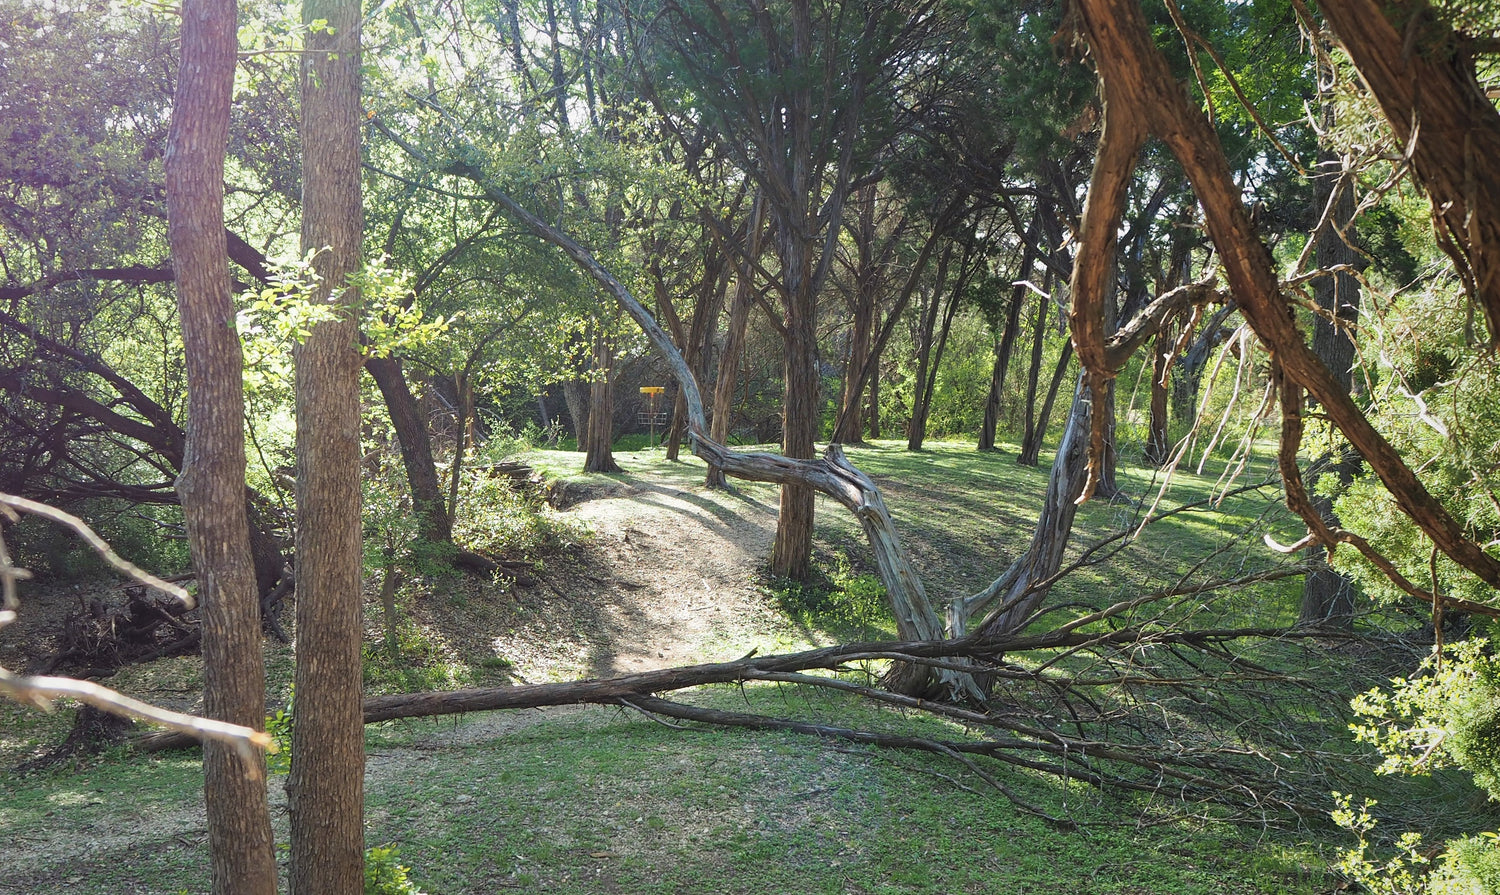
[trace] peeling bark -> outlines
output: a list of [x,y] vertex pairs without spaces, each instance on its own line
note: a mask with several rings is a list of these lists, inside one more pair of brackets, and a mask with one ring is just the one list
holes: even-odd
[[[1308,391],[1370,465],[1403,510],[1445,554],[1492,586],[1500,587],[1500,562],[1466,536],[1462,526],[1426,489],[1392,444],[1379,433],[1305,342],[1279,284],[1269,252],[1258,237],[1214,130],[1174,77],[1154,42],[1137,0],[1079,0],[1079,19],[1096,63],[1113,120],[1135,119],[1126,125],[1134,133],[1144,127],[1161,138],[1183,166],[1203,208],[1207,226],[1242,314],[1289,379]],[[1108,376],[1108,358],[1093,311],[1075,313],[1075,337],[1093,378]],[[1085,265],[1084,254],[1100,251],[1108,241],[1084,237],[1078,264]],[[1118,222],[1122,198],[1110,198],[1108,219]],[[1445,140],[1464,135],[1462,130],[1445,134]],[[1488,157],[1500,160],[1500,147]],[[1097,270],[1098,260],[1086,262]],[[1488,207],[1500,209],[1500,200]]]

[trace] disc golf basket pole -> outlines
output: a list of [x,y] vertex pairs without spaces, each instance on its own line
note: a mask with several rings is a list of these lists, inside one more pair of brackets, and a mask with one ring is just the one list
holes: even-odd
[[657,411],[657,401],[666,389],[661,386],[642,386],[639,392],[647,397],[648,411],[638,414],[638,423],[642,423],[648,426],[648,449],[655,449],[655,431],[657,426],[665,424],[666,413]]

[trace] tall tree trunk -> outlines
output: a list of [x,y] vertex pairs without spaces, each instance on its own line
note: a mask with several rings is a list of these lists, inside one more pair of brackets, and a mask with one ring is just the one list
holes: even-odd
[[[1319,312],[1314,321],[1313,349],[1346,392],[1353,391],[1356,347],[1353,339],[1361,300],[1359,279],[1351,272],[1342,271],[1313,279],[1312,290]],[[1361,267],[1359,254],[1350,244],[1356,202],[1352,185],[1343,181],[1337,157],[1330,152],[1320,156],[1320,173],[1315,182],[1314,214],[1321,218],[1326,207],[1331,211],[1326,224],[1315,232],[1315,264],[1324,271],[1338,266]],[[1306,574],[1298,623],[1351,631],[1354,617],[1354,582],[1326,565],[1326,549],[1319,545],[1307,551],[1313,569]],[[1337,458],[1325,475],[1337,476],[1339,491],[1347,488],[1362,465],[1362,458],[1341,438],[1332,453]],[[1321,491],[1311,497],[1314,507],[1332,527],[1340,524],[1331,498]]]
[[612,454],[614,417],[613,386],[613,354],[610,339],[602,333],[595,335],[593,361],[594,377],[590,384],[587,450],[584,467],[584,472],[601,473],[612,473],[621,471]]
[[564,401],[571,420],[578,451],[587,452],[589,410],[588,397],[577,379],[568,379],[563,382]]
[[[1045,341],[1046,320],[1050,301],[1047,295],[1038,295],[1037,300],[1037,311],[1034,319],[1032,347],[1027,376],[1027,389],[1024,408],[1024,425],[1022,441],[1022,453],[1037,442],[1037,410],[1036,401],[1038,393]],[[1051,282],[1050,271],[1045,281],[1050,288]]]
[[[789,297],[790,308],[786,316],[785,359],[785,391],[783,417],[783,454],[789,458],[810,459],[815,456],[814,446],[819,418],[816,333],[815,328],[816,294],[811,290],[810,261],[803,246],[802,252],[793,251],[788,254],[802,265],[803,271]],[[777,532],[773,546],[771,571],[774,576],[795,581],[807,581],[811,576],[811,554],[814,517],[814,491],[800,484],[783,484],[781,491]],[[795,235],[788,234],[782,238],[798,239]]]
[[[699,381],[706,381],[728,282],[729,265],[727,258],[719,252],[709,249],[704,252],[704,270],[687,333],[686,359]],[[680,444],[686,429],[686,400],[679,390],[675,398],[671,429],[667,436],[666,459],[674,461],[679,458]]]
[[1117,466],[1118,454],[1115,444],[1116,418],[1116,395],[1115,380],[1111,377],[1100,389],[1103,393],[1102,397],[1095,402],[1094,413],[1105,415],[1106,434],[1103,444],[1103,456],[1099,458],[1100,471],[1093,496],[1107,500],[1120,495],[1120,490],[1117,483]]
[[311,255],[320,282],[315,301],[341,303],[345,309],[334,319],[318,322],[295,354],[297,443],[297,716],[287,788],[291,830],[290,879],[292,895],[359,895],[363,890],[363,740],[360,649],[362,637],[359,357],[355,324],[359,297],[346,280],[361,260],[360,137],[360,5],[354,0],[305,0],[302,11],[307,33],[301,67],[303,174],[302,251]]
[[[229,279],[227,242],[223,221],[223,176],[237,46],[237,16],[235,0],[186,0],[182,10],[181,61],[165,163],[168,228],[188,379],[187,435],[181,473],[177,482],[203,609],[204,709],[208,717],[262,730],[265,717],[264,667],[261,652],[259,603],[250,542],[246,500],[242,360]],[[277,877],[264,759],[212,740],[204,744],[204,783],[214,895],[276,893]]]
[[876,370],[869,380],[868,402],[867,409],[869,438],[879,440],[882,436],[880,408],[880,379],[878,369],[878,357],[873,356],[876,362]]
[[1172,418],[1176,419],[1180,425],[1190,427],[1196,422],[1201,390],[1202,376],[1214,348],[1221,344],[1233,332],[1222,325],[1235,309],[1232,303],[1220,308],[1205,323],[1201,324],[1197,334],[1175,364],[1169,387]]
[[1029,280],[1036,258],[1036,245],[1040,235],[1039,215],[1034,215],[1023,243],[1022,258],[1014,280],[1019,284],[1014,286],[1007,306],[1004,327],[996,351],[989,390],[985,401],[982,425],[977,447],[981,451],[996,451],[996,439],[1004,387],[1019,328],[1021,310],[1028,290],[1021,282]]
[[898,225],[878,252],[879,230],[876,212],[880,201],[878,183],[872,181],[859,189],[857,196],[858,212],[848,229],[858,256],[852,273],[854,297],[851,305],[851,336],[846,359],[840,404],[832,440],[843,445],[863,443],[864,415],[861,405],[864,397],[863,372],[872,348],[874,329],[878,319],[877,298],[885,278],[885,271],[904,227]]
[[911,416],[908,427],[908,451],[921,451],[925,435],[927,408],[925,399],[929,374],[932,367],[932,354],[948,271],[955,245],[949,241],[940,258],[932,291],[919,319],[917,354],[918,367],[913,391]]
[[953,320],[960,305],[963,280],[962,276],[955,289],[951,294],[945,309],[936,344],[933,350],[925,381],[920,390],[920,411],[913,411],[912,430],[908,445],[908,450],[921,450],[925,437],[941,363]]
[[1072,343],[1069,341],[1064,343],[1050,381],[1047,393],[1034,430],[1023,445],[1016,461],[1019,465],[1034,466],[1038,465],[1040,452],[1048,429],[1051,413],[1062,381],[1073,353]]
[[984,452],[997,452],[996,442],[1005,374],[1005,367],[1000,360],[1002,352],[998,343],[995,348],[995,358],[992,368],[990,381],[985,400],[981,428],[977,443],[977,450]]
[[851,337],[841,397],[841,408],[833,441],[845,444],[860,444],[864,441],[865,415],[861,406],[864,394],[859,375],[871,353],[876,310],[874,283],[861,281],[857,286],[855,306],[853,316]]
[[[733,414],[733,401],[740,363],[743,354],[754,289],[750,264],[746,263],[738,266],[733,299],[731,303],[729,324],[720,358],[715,390],[710,435],[718,443],[727,445]],[[747,227],[746,254],[749,260],[758,259],[761,253],[765,203],[758,193],[753,204]],[[722,469],[709,465],[705,484],[711,487],[725,487],[725,477]]]
[[376,383],[385,401],[400,448],[418,526],[418,537],[431,543],[452,543],[451,520],[436,469],[429,432],[415,397],[412,393],[399,360],[393,357],[370,356],[364,365]]
[[1175,334],[1165,327],[1154,340],[1152,359],[1148,432],[1143,459],[1148,464],[1159,467],[1167,462],[1170,452],[1168,425],[1168,392],[1167,381],[1169,366],[1175,346]]
[[456,406],[453,455],[449,471],[447,504],[451,518],[457,514],[464,465],[469,445],[472,440],[472,429],[474,410],[472,383],[469,373],[465,371],[454,376],[454,385],[456,396]]

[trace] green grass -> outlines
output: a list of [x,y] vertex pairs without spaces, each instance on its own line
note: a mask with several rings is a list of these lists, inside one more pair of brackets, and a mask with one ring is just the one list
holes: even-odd
[[[1325,867],[1342,838],[1317,824],[1296,834],[1204,816],[1213,812],[1095,791],[1022,769],[1000,769],[998,778],[1023,800],[1083,826],[1070,832],[1022,811],[959,763],[926,754],[899,754],[799,735],[702,728],[675,730],[622,709],[591,709],[393,722],[368,728],[367,844],[396,846],[415,883],[432,895],[505,892],[590,893],[1172,893],[1314,893],[1334,887]],[[85,894],[201,892],[207,888],[206,828],[201,813],[201,771],[195,756],[141,758],[112,753],[72,771],[0,779],[0,836],[18,845],[0,876],[0,895],[65,891]],[[1016,466],[1012,454],[980,454],[965,445],[933,444],[917,455],[891,442],[850,450],[850,460],[876,478],[934,598],[973,592],[1027,546],[1047,471]],[[1289,540],[1290,527],[1269,494],[1229,500],[1219,513],[1181,517],[1153,529],[1107,564],[1083,570],[1059,586],[1056,600],[1096,607],[1174,579],[1205,552],[1232,547],[1213,563],[1220,570],[1263,558],[1261,531]],[[829,584],[813,591],[765,585],[786,616],[754,645],[764,652],[892,631],[871,599],[867,550],[856,523],[841,506],[820,500],[816,551]],[[754,686],[693,691],[678,698],[718,708],[949,738],[968,736],[961,728],[795,687]],[[775,486],[736,482],[730,492],[706,492],[699,460],[666,461],[659,450],[616,453],[624,474],[583,477],[580,453],[538,450],[528,460],[547,474],[596,486],[614,483],[678,489],[709,512],[731,514],[775,504]],[[491,682],[511,667],[505,656],[455,654],[436,632],[413,629],[402,651],[423,660],[410,670],[372,654],[369,687],[386,691],[411,683]],[[1179,604],[1171,612],[1254,625],[1289,621],[1296,613],[1296,583],[1242,589],[1211,605]],[[44,720],[0,704],[0,754],[14,755],[61,737],[67,713]],[[1130,521],[1133,505],[1095,503],[1081,509],[1073,543],[1087,543]],[[496,596],[432,585],[420,599],[454,612]],[[1181,473],[1165,506],[1210,495],[1215,477]],[[1444,780],[1428,792],[1434,814],[1466,797],[1463,780]],[[1131,499],[1155,497],[1149,471],[1124,467],[1120,481]],[[284,700],[289,667],[285,649],[270,652],[273,706]],[[1297,720],[1336,745],[1343,733],[1310,708]],[[1273,643],[1252,657],[1283,668],[1304,660]],[[273,780],[274,821],[285,842],[284,798]],[[1337,676],[1348,666],[1330,658],[1324,673]],[[131,835],[148,820],[160,834]]]
[[[619,709],[571,711],[499,737],[468,735],[471,725],[447,720],[392,723],[370,729],[367,844],[395,844],[415,883],[427,892],[457,895],[511,891],[570,893],[995,893],[1075,891],[1106,893],[1309,893],[1328,887],[1317,850],[1294,840],[1204,819],[1167,820],[1139,830],[1127,820],[1140,806],[1021,771],[1005,779],[1024,799],[1089,827],[1070,833],[1020,811],[963,768],[942,758],[893,754],[796,735],[715,729],[672,730]],[[197,792],[202,773],[192,757],[139,760],[113,755],[78,773],[8,780],[0,791],[0,828],[9,836],[76,830],[82,840],[51,864],[14,866],[0,880],[0,892],[171,893],[206,889],[206,848]],[[849,723],[903,725],[902,718],[795,687],[706,690],[690,697],[696,703]],[[166,840],[149,844],[113,841],[111,832],[128,831],[146,815],[182,817]],[[276,809],[278,832],[284,836],[284,811]]]
[[[980,591],[1028,546],[1045,492],[1051,455],[1045,452],[1037,468],[1016,465],[1017,445],[1002,445],[1000,453],[979,453],[970,444],[930,442],[922,452],[908,452],[902,442],[882,441],[845,450],[849,460],[875,480],[931,597],[939,601]],[[1077,602],[1098,607],[1174,582],[1204,555],[1229,550],[1208,569],[1236,568],[1249,556],[1269,562],[1276,558],[1261,543],[1263,533],[1289,543],[1300,537],[1297,521],[1279,504],[1279,490],[1273,486],[1225,500],[1220,505],[1150,526],[1113,561],[1079,570],[1059,582],[1053,602]],[[623,473],[607,476],[582,474],[582,454],[564,451],[534,451],[527,458],[537,468],[562,481],[635,483],[643,480],[693,492],[723,512],[735,512],[737,502],[775,507],[777,486],[732,480],[728,496],[705,490],[701,482],[706,465],[684,450],[679,461],[669,463],[659,449],[615,452]],[[1162,489],[1158,471],[1121,463],[1118,477],[1123,496],[1111,502],[1092,501],[1080,508],[1071,541],[1073,550],[1138,523]],[[817,501],[815,557],[826,576],[835,576],[845,561],[852,576],[874,573],[867,542],[854,516],[833,500],[820,496]],[[1294,581],[1245,588],[1216,610],[1240,618],[1245,625],[1287,624],[1295,620],[1301,586]],[[1222,460],[1199,476],[1185,468],[1177,472],[1159,505],[1162,510],[1218,495]],[[1239,485],[1259,481],[1271,472],[1271,460],[1258,458],[1237,479]],[[846,634],[849,628],[832,625],[824,634]],[[770,445],[746,449],[775,450]]]

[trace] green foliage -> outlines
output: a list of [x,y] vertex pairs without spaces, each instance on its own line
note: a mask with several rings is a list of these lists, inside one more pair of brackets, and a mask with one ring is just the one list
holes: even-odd
[[409,880],[409,868],[400,863],[398,849],[392,845],[370,847],[365,854],[365,874],[364,895],[423,895],[422,890]]
[[476,684],[471,669],[452,655],[440,638],[407,617],[403,617],[395,626],[394,652],[385,641],[364,643],[361,648],[364,685],[367,691],[374,693],[418,692],[432,690],[449,690]]
[[1367,799],[1358,807],[1354,807],[1349,795],[1334,793],[1338,806],[1331,814],[1336,824],[1356,835],[1358,845],[1343,852],[1336,866],[1339,872],[1374,895],[1423,895],[1433,891],[1429,886],[1432,858],[1425,853],[1421,834],[1407,832],[1402,835],[1393,848],[1378,856],[1370,837],[1377,824],[1370,811],[1376,802]]
[[[1449,282],[1434,282],[1421,291],[1404,295],[1378,319],[1365,325],[1365,366],[1381,375],[1376,387],[1365,395],[1367,414],[1379,425],[1428,488],[1464,526],[1470,539],[1500,547],[1500,405],[1500,362],[1469,336],[1472,326],[1468,308]],[[1364,535],[1411,580],[1426,585],[1435,584],[1444,594],[1479,602],[1493,601],[1494,591],[1444,556],[1435,554],[1429,540],[1399,508],[1374,473],[1365,473],[1337,499],[1336,510],[1346,526]],[[1395,602],[1406,596],[1353,550],[1340,550],[1333,562],[1377,600]]]
[[[73,506],[72,511],[88,520],[92,528],[124,558],[156,574],[172,574],[189,568],[190,560],[187,543],[180,535],[182,516],[179,506],[131,505],[111,500],[99,500]],[[38,580],[73,582],[112,576],[115,572],[94,549],[70,533],[43,519],[26,515],[5,531],[5,541],[17,565],[30,571]]]
[[467,548],[487,555],[535,559],[545,552],[563,549],[585,537],[585,530],[571,518],[554,512],[538,494],[514,487],[508,478],[473,475],[464,477],[460,491],[460,502],[465,511],[454,522],[454,539]]
[[[244,343],[247,388],[289,382],[292,374],[290,347],[304,341],[319,322],[337,319],[342,312],[339,304],[313,300],[319,278],[313,265],[317,250],[296,261],[274,265],[271,284],[245,298],[236,322]],[[367,356],[388,357],[394,352],[422,347],[433,342],[446,331],[453,317],[424,318],[421,308],[412,302],[410,274],[389,268],[384,258],[366,261],[362,267],[351,274],[345,287],[359,289],[361,301],[360,329],[366,339],[362,349]]]
[[[1448,765],[1463,767],[1493,798],[1500,797],[1500,661],[1489,652],[1489,640],[1477,638],[1454,645],[1442,656],[1429,657],[1414,677],[1393,679],[1389,690],[1372,690],[1353,699],[1352,706],[1362,722],[1352,726],[1358,740],[1374,745],[1383,756],[1380,773],[1424,774]],[[1396,842],[1396,852],[1381,859],[1372,858],[1371,832],[1375,826],[1368,799],[1360,809],[1352,808],[1349,797],[1336,794],[1341,802],[1333,820],[1359,837],[1357,847],[1344,853],[1339,868],[1373,892],[1401,895],[1412,893],[1495,895],[1500,889],[1500,835],[1489,832],[1448,842],[1442,863],[1434,872],[1430,850],[1425,852],[1420,833],[1404,832]]]
[[874,574],[855,574],[846,556],[841,553],[836,557],[834,569],[812,582],[803,583],[777,579],[766,582],[766,590],[781,611],[796,623],[804,626],[865,637],[891,626],[889,613],[885,606],[885,587]]
[[267,768],[270,773],[287,773],[290,768],[293,729],[294,723],[294,688],[289,686],[286,705],[267,717],[265,724],[265,731],[272,739],[275,748],[268,751],[266,756]]
[[1476,836],[1447,841],[1442,881],[1445,888],[1433,891],[1451,892],[1455,895],[1493,895],[1500,892],[1500,833],[1486,832]]

